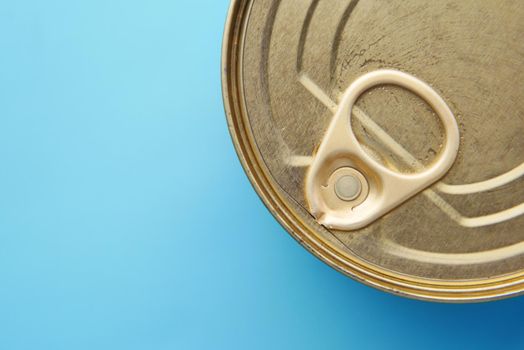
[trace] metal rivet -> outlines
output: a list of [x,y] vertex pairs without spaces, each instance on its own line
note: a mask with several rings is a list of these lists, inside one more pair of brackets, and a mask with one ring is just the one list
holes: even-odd
[[338,197],[342,200],[346,201],[350,201],[354,200],[360,196],[362,189],[362,185],[360,181],[357,177],[350,175],[345,175],[336,180],[335,185],[335,192]]

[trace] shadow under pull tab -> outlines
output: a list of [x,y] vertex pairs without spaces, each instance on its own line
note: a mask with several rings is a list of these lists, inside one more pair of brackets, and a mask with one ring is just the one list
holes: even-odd
[[[408,74],[394,70],[378,70],[363,75],[351,84],[344,94],[340,104],[307,174],[305,191],[310,211],[320,224],[332,229],[343,230],[355,230],[368,225],[437,181],[443,177],[454,163],[458,152],[460,137],[456,120],[451,110],[440,96],[426,83]],[[390,84],[402,87],[418,95],[430,105],[442,121],[446,137],[442,152],[432,166],[417,174],[403,174],[395,172],[380,164],[367,154],[357,140],[351,125],[351,113],[354,105],[360,95],[370,88],[384,84]]]

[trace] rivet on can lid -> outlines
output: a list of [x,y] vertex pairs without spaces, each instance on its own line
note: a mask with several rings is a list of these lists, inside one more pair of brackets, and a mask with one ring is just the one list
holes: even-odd
[[361,193],[362,189],[362,185],[359,179],[354,176],[350,175],[346,175],[341,177],[336,181],[335,186],[335,192],[338,197],[342,200],[347,201],[351,201],[356,199]]

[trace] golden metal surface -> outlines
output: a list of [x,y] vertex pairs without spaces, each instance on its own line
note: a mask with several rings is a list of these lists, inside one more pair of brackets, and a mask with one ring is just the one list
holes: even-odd
[[[524,4],[520,1],[423,1],[239,0],[232,2],[225,34],[223,53],[223,90],[228,121],[235,146],[246,172],[263,201],[287,230],[310,251],[338,270],[365,283],[390,292],[422,299],[451,302],[487,300],[521,294],[524,289],[524,142],[524,42]],[[457,120],[461,136],[458,156],[452,168],[440,182],[421,192],[362,229],[347,231],[328,230],[317,222],[309,212],[305,192],[307,171],[347,88],[360,76],[380,69],[392,69],[408,73],[426,82],[446,101]],[[357,139],[369,156],[390,170],[405,174],[420,173],[431,167],[443,149],[445,134],[442,124],[432,107],[415,94],[396,86],[383,85],[364,92],[353,107],[351,126]]]

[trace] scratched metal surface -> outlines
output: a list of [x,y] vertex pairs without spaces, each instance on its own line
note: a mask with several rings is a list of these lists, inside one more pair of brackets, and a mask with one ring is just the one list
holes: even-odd
[[[524,200],[524,181],[519,172],[524,161],[524,42],[524,2],[517,1],[411,1],[254,0],[246,26],[242,60],[243,96],[253,136],[264,162],[281,191],[295,201],[295,209],[306,221],[311,222],[304,196],[304,179],[311,156],[320,142],[333,115],[328,105],[336,104],[339,97],[352,81],[364,73],[381,68],[392,68],[407,72],[429,83],[448,103],[460,124],[461,144],[458,159],[443,181],[447,185],[475,184],[501,176],[506,184],[482,191],[474,186],[472,193],[452,194],[437,186],[415,197],[364,229],[353,232],[329,232],[318,224],[316,230],[337,245],[342,243],[346,253],[395,272],[417,277],[452,280],[489,278],[522,270],[524,266],[524,216],[520,215]],[[383,86],[367,91],[356,105],[372,122],[356,117],[353,126],[359,140],[388,164],[393,164],[399,171],[412,172],[430,164],[440,150],[443,137],[440,124],[430,107],[412,93],[393,86]],[[414,157],[409,160],[392,151],[384,141],[371,132],[377,125]],[[509,212],[514,218],[503,219]]]

